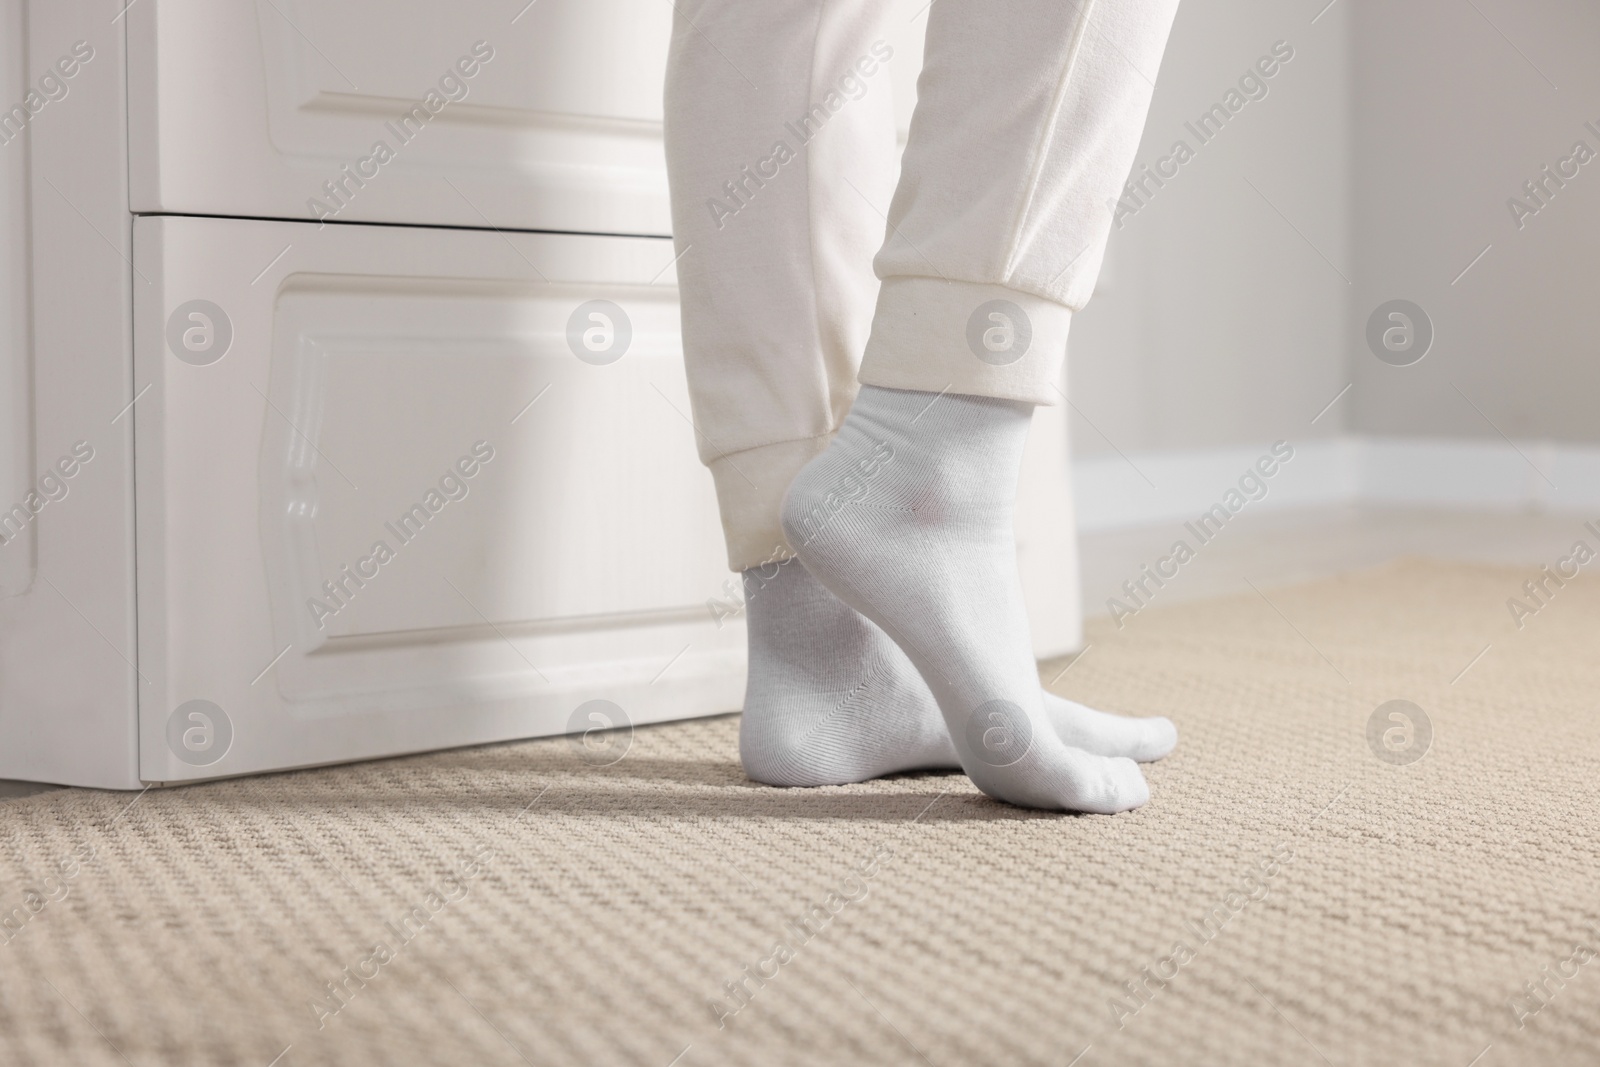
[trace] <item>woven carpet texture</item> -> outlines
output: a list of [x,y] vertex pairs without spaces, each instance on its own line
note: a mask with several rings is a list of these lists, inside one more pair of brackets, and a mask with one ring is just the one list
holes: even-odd
[[13,1065],[716,1065],[1414,1064],[1447,1067],[1600,1063],[1600,654],[1600,581],[1572,580],[1517,627],[1505,602],[1522,594],[1522,570],[1411,561],[1326,581],[1144,611],[1125,624],[1092,623],[1086,652],[1041,670],[1054,691],[1112,711],[1172,716],[1182,733],[1176,754],[1148,768],[1152,803],[1119,817],[1046,815],[990,802],[957,773],[911,775],[849,787],[783,791],[747,781],[738,765],[736,715],[638,729],[602,751],[562,737],[132,794],[63,789],[0,804],[0,1064]]

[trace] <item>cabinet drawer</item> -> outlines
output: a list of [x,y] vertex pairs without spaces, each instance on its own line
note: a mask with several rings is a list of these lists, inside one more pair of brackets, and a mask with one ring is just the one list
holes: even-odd
[[[737,709],[743,686],[743,625],[708,609],[727,581],[711,480],[697,460],[680,353],[671,243],[665,240],[147,216],[135,222],[135,319],[136,439],[141,775],[152,782],[215,776],[566,731],[581,704],[603,698],[634,723]],[[216,708],[227,750],[184,748],[185,730],[202,742]]]
[[634,0],[541,0],[526,7],[497,0],[456,0],[448,4],[394,3],[390,0],[145,0],[128,8],[130,195],[134,212],[319,219],[662,235],[670,233],[661,138],[661,93],[673,7]]

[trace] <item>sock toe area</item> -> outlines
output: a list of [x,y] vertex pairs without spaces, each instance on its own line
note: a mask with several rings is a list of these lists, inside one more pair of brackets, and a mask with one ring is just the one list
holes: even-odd
[[1149,786],[1137,762],[1125,757],[1097,757],[1084,753],[1085,758],[1101,760],[1100,774],[1087,780],[1081,788],[1082,792],[1074,806],[1075,810],[1103,814],[1114,814],[1135,809],[1147,803],[1150,798]]
[[1175,748],[1178,734],[1175,724],[1165,717],[1131,717],[1105,712],[1058,696],[1047,691],[1044,695],[1045,710],[1061,739],[1070,745],[1101,756],[1122,756],[1141,762],[1151,762],[1165,757]]

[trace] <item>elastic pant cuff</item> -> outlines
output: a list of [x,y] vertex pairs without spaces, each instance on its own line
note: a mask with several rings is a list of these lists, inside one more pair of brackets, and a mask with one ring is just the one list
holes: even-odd
[[782,530],[780,520],[781,501],[795,475],[832,441],[832,433],[815,437],[778,442],[721,456],[708,464],[714,481],[727,544],[730,568],[736,572],[794,557]]
[[1064,305],[999,285],[913,277],[884,279],[858,380],[865,385],[938,393],[944,391],[1045,405],[1058,403],[1071,309]]

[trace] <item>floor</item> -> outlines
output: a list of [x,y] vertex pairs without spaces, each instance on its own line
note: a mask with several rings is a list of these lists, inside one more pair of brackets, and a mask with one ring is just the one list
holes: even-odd
[[[1447,560],[1527,566],[1534,569],[1559,557],[1582,532],[1580,517],[1531,513],[1489,513],[1354,506],[1245,515],[1228,526],[1160,589],[1146,582],[1154,594],[1146,603],[1173,604],[1240,592],[1247,579],[1261,587],[1307,581],[1410,556]],[[1085,616],[1091,618],[1112,614],[1106,602],[1119,597],[1125,609],[1134,606],[1121,584],[1139,579],[1142,567],[1166,555],[1177,538],[1188,537],[1180,523],[1171,523],[1081,536],[1080,558]],[[0,802],[58,787],[31,783],[0,780]]]
[[[682,1067],[1069,1065],[1592,1066],[1600,1018],[1600,910],[1600,725],[1592,712],[1600,683],[1600,578],[1579,578],[1517,630],[1503,608],[1527,571],[1411,559],[1312,583],[1155,606],[1120,630],[1108,617],[1088,620],[1089,649],[1058,676],[1057,692],[1116,712],[1169,714],[1181,730],[1178,751],[1145,769],[1153,800],[1128,815],[1075,817],[1019,810],[985,799],[960,772],[905,775],[851,786],[790,791],[753,784],[739,767],[736,715],[642,728],[595,752],[559,737],[125,795],[74,788],[8,801],[0,828],[0,1063],[22,1067],[625,1064]],[[1277,582],[1246,555],[1242,575]]]
[[[1246,580],[1262,587],[1308,581],[1408,557],[1529,567],[1531,571],[1564,555],[1576,539],[1584,536],[1583,517],[1540,513],[1480,512],[1352,505],[1343,507],[1240,515],[1180,568],[1178,576],[1159,589],[1147,580],[1148,604],[1170,604],[1247,591]],[[1112,615],[1106,601],[1117,597],[1125,608],[1137,607],[1121,586],[1140,577],[1142,568],[1169,554],[1176,539],[1197,540],[1178,523],[1083,535],[1079,540],[1085,616]]]

